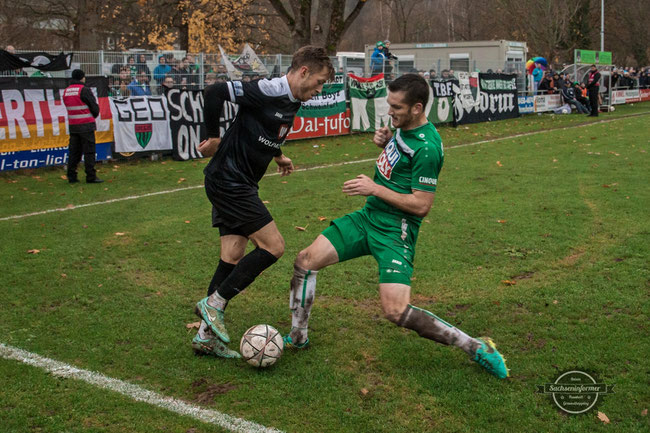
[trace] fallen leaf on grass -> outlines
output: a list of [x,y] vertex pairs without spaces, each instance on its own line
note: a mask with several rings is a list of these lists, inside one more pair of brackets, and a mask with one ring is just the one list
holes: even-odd
[[265,204],[269,204],[270,202],[267,200],[263,200],[264,205]]
[[609,424],[610,422],[609,418],[602,412],[598,411],[598,412],[597,416],[599,420],[600,420],[605,424]]
[[604,184],[601,186],[604,188],[610,188],[610,185]]
[[36,254],[40,253],[40,250],[36,249],[31,249],[26,252],[29,254]]
[[178,180],[177,184],[178,182],[179,184],[187,180],[185,179],[187,178],[182,178],[182,177]]
[[67,176],[66,175],[62,175],[59,177],[63,180],[68,180]]
[[65,207],[68,209],[71,209],[75,207],[75,205],[73,204],[69,204]]
[[289,183],[287,182],[289,181],[283,181],[280,183],[285,184]]
[[558,300],[553,300],[553,304],[557,305],[558,304]]
[[647,416],[648,412],[648,411],[647,407],[646,409],[642,410],[641,415],[642,416]]
[[61,274],[60,274],[62,278],[67,278],[67,274],[63,273]]
[[192,222],[189,220],[185,220],[184,223],[189,224]]
[[503,224],[507,222],[507,220],[497,220],[497,222]]
[[186,326],[187,329],[199,329],[200,327],[200,322],[194,322],[192,323],[187,323]]
[[369,393],[368,389],[364,388],[363,387],[360,391],[361,395],[365,396]]
[[497,166],[502,167],[502,163],[500,161],[496,161]]
[[299,231],[306,231],[307,226],[303,227],[297,226],[295,226],[295,229]]
[[517,284],[516,280],[503,280],[500,282],[506,285],[511,286],[512,286]]
[[319,221],[323,221],[327,220],[327,218],[322,216],[320,216],[318,217]]
[[126,234],[122,232],[117,232],[113,234],[115,234],[115,236],[123,236]]

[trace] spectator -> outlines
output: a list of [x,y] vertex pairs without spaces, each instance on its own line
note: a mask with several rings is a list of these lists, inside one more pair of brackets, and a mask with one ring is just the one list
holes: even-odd
[[570,84],[572,83],[562,81],[561,88],[561,96],[564,103],[571,105],[576,107],[577,111],[582,114],[588,114],[589,110],[576,99],[576,92],[575,88]]
[[544,73],[539,63],[535,63],[535,67],[532,73],[533,79],[533,93],[536,94],[538,93],[540,84],[544,77]]
[[586,87],[588,92],[589,97],[589,101],[591,109],[591,114],[588,116],[594,117],[598,117],[599,107],[599,95],[600,83],[599,83],[601,76],[595,64],[592,64],[589,73],[587,77]]
[[156,81],[158,85],[162,85],[166,75],[170,72],[171,68],[167,63],[165,55],[160,55],[158,58],[159,64],[154,68],[153,75],[154,80]]
[[197,88],[199,84],[199,65],[194,64],[194,57],[188,53],[184,59],[184,63],[186,67],[187,73],[187,78],[188,84]]
[[129,68],[130,74],[133,79],[137,74],[137,67],[135,61],[135,59],[133,55],[132,55],[127,58],[127,65]]
[[590,112],[591,108],[590,107],[589,101],[587,98],[587,91],[586,87],[583,83],[574,82],[573,87],[575,91],[575,99],[579,102]]
[[143,73],[147,75],[147,81],[148,83],[151,79],[151,72],[147,64],[145,63],[147,62],[145,54],[139,54],[138,59],[138,61],[136,65],[136,69],[138,74]]
[[610,82],[611,88],[613,88],[618,87],[619,81],[621,76],[619,74],[618,69],[614,68],[611,75]]
[[224,82],[228,81],[228,76],[225,74],[218,74],[216,80],[217,83]]
[[436,70],[434,69],[430,69],[429,72],[429,76],[431,80],[433,80],[437,79]]
[[150,87],[148,83],[148,76],[142,72],[137,74],[136,78],[134,78],[132,82],[127,86],[132,96],[148,96],[152,95]]
[[387,59],[383,50],[384,46],[383,40],[376,43],[376,46],[371,56],[370,68],[371,70],[371,75],[375,75],[384,72],[385,64]]
[[565,83],[558,72],[553,73],[553,85],[554,89],[553,93],[559,93],[561,90],[565,85]]
[[217,74],[212,72],[211,72],[207,74],[206,75],[204,80],[205,86],[206,86],[214,84],[217,82]]
[[119,75],[114,86],[109,89],[109,96],[114,97],[127,97],[132,94],[128,88],[130,81],[130,69],[127,65],[123,65],[119,72]]
[[162,83],[162,88],[163,92],[165,92],[170,89],[174,88],[175,84],[174,78],[170,75],[166,75],[163,80]]
[[441,78],[443,79],[447,79],[452,78],[449,75],[449,71],[447,69],[443,69],[441,73]]
[[628,89],[631,89],[635,87],[635,80],[630,76],[630,72],[626,70],[623,75],[624,76],[619,79],[620,84],[620,88],[621,87]]
[[546,71],[543,73],[543,77],[539,83],[537,89],[537,93],[540,94],[550,94],[554,88],[551,75],[550,76],[550,71]]

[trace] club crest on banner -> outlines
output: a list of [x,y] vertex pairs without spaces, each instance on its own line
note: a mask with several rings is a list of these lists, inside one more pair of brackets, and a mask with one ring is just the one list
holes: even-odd
[[153,125],[150,123],[146,124],[135,124],[134,127],[135,135],[138,143],[144,150],[149,143],[151,139],[153,131]]

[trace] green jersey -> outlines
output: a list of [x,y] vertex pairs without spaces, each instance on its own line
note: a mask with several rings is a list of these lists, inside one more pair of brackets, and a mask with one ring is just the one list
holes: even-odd
[[[444,152],[441,138],[434,125],[429,122],[424,125],[410,130],[396,129],[393,137],[385,147],[376,162],[374,181],[378,184],[402,194],[411,194],[413,190],[420,190],[430,192],[435,192],[439,173],[442,167],[444,159]],[[367,198],[366,207],[394,214],[400,215],[408,221],[420,225],[422,219],[396,208],[377,197],[371,196]]]

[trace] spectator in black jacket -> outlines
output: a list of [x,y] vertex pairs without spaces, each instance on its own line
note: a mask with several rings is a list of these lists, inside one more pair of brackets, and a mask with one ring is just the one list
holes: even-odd
[[563,83],[561,90],[561,96],[563,101],[568,104],[576,107],[577,111],[582,114],[588,114],[589,110],[577,100],[576,95],[576,91],[574,87],[569,83]]
[[595,64],[592,64],[589,72],[586,78],[586,87],[588,91],[589,98],[589,102],[591,107],[591,114],[588,116],[594,117],[598,117],[599,107],[599,102],[598,97],[600,86],[599,82],[601,78],[601,74],[599,73]]

